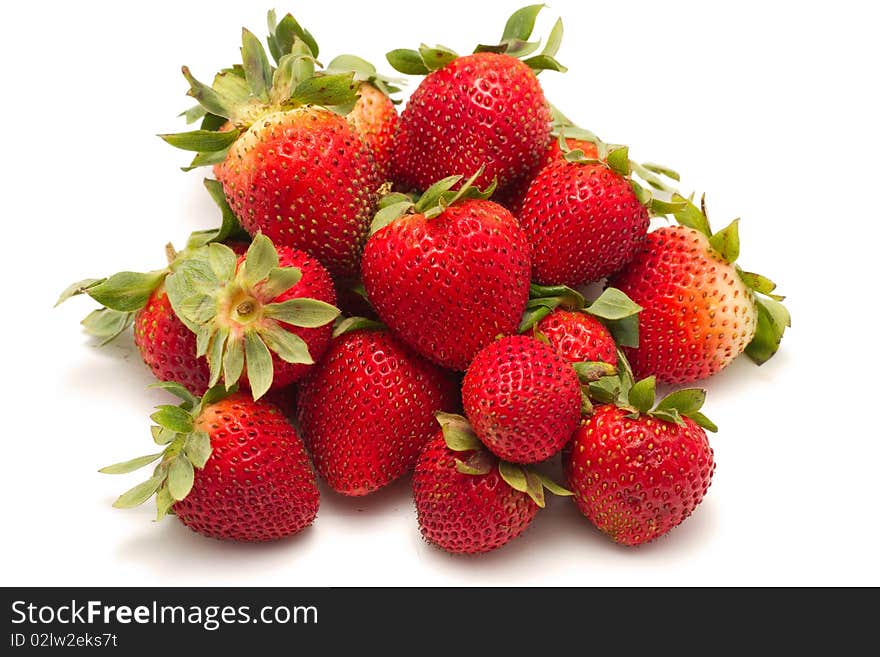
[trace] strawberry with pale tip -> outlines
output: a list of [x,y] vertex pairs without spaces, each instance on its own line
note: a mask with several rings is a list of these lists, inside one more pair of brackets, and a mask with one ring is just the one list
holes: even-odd
[[278,409],[265,401],[254,401],[242,393],[229,394],[223,386],[212,387],[202,398],[195,397],[179,384],[169,382],[156,385],[181,398],[181,405],[161,405],[151,417],[156,424],[152,428],[153,440],[163,448],[161,452],[105,467],[100,471],[107,474],[125,474],[159,461],[150,478],[121,495],[113,505],[118,508],[128,508],[140,505],[155,496],[158,520],[168,514],[175,514],[185,526],[206,537],[244,541],[265,541],[283,538],[297,533],[312,523],[318,511],[319,493],[305,449],[295,430]]
[[785,330],[790,324],[790,314],[780,302],[785,298],[775,294],[776,285],[766,277],[743,270],[736,264],[740,249],[738,219],[716,234],[712,232],[705,209],[684,198],[676,197],[682,208],[674,213],[679,225],[660,228],[650,233],[630,264],[609,281],[643,307],[640,317],[640,340],[638,348],[627,347],[626,352],[637,376],[655,375],[661,382],[683,384],[708,377],[722,370],[743,352],[759,365],[766,362],[778,349]]
[[188,120],[203,116],[201,129],[184,133],[161,135],[170,145],[198,153],[190,166],[217,165],[216,172],[231,206],[242,225],[251,235],[262,231],[279,245],[299,249],[318,259],[336,276],[356,276],[359,257],[382,181],[370,150],[345,117],[356,106],[360,84],[354,71],[319,71],[315,40],[288,14],[278,24],[270,13],[269,48],[278,66],[272,66],[261,43],[249,30],[242,31],[242,64],[221,71],[210,86],[196,80],[185,66],[182,71],[199,106],[186,113]]

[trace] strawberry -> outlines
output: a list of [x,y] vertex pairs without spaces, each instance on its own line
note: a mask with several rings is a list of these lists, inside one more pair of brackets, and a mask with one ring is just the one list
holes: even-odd
[[392,100],[384,93],[370,84],[364,83],[359,88],[359,98],[351,112],[347,115],[347,119],[354,129],[371,151],[378,173],[383,180],[388,177],[390,168],[392,143],[398,121],[398,115]]
[[531,244],[533,261],[533,279],[542,284],[576,286],[597,280],[615,272],[630,260],[646,235],[649,225],[649,213],[629,181],[629,160],[625,147],[613,151],[600,153],[600,159],[589,158],[580,151],[570,151],[565,158],[543,168],[531,183],[519,216],[520,223]]
[[366,495],[386,485],[412,469],[421,448],[436,429],[434,412],[452,410],[456,403],[455,383],[449,374],[415,354],[395,340],[386,330],[374,327],[375,323],[357,319],[344,324],[354,329],[337,337],[309,377],[301,384],[297,412],[299,424],[319,475],[337,492],[353,496]]
[[533,283],[530,288],[530,299],[520,327],[520,333],[531,331],[535,337],[553,347],[565,361],[573,364],[584,363],[603,363],[616,367],[618,363],[617,345],[638,346],[638,314],[642,309],[620,290],[609,287],[587,307],[583,294],[565,286],[540,286]]
[[685,206],[674,214],[681,225],[661,228],[651,233],[631,263],[610,281],[645,309],[640,314],[640,340],[637,349],[629,348],[625,351],[637,376],[656,375],[658,380],[669,383],[688,383],[717,373],[744,352],[760,365],[776,352],[786,327],[790,325],[790,316],[774,292],[776,285],[765,277],[741,270],[735,263],[739,253],[738,220],[713,235],[705,212],[689,201],[681,199]]
[[416,204],[402,195],[392,195],[392,200],[377,215],[362,261],[362,275],[367,294],[381,319],[399,339],[427,358],[449,369],[465,370],[475,354],[500,334],[515,333],[528,296],[530,263],[528,248],[523,234],[512,215],[502,207],[484,199],[492,191],[478,192],[468,180],[457,193],[449,190],[460,181],[461,176],[452,176],[431,187]]
[[[289,14],[278,25],[270,16],[270,50],[278,65],[272,67],[259,40],[247,30],[243,30],[242,65],[222,70],[210,87],[196,80],[185,66],[183,72],[200,107],[188,112],[188,118],[204,115],[202,130],[162,136],[171,145],[198,153],[190,167],[219,164],[216,172],[229,203],[243,227],[252,235],[262,231],[278,245],[299,249],[318,259],[334,275],[353,276],[357,273],[359,257],[378,196],[381,179],[370,151],[344,116],[358,100],[359,86],[355,72],[316,72],[317,44]],[[228,121],[235,129],[223,128]]]
[[534,52],[538,44],[528,42],[541,4],[518,10],[508,21],[499,46],[479,46],[474,54],[459,57],[456,53],[442,46],[432,48],[422,45],[418,51],[401,49],[387,53],[388,62],[401,73],[426,76],[415,90],[401,116],[392,151],[392,179],[403,189],[424,190],[440,178],[461,173],[469,176],[484,168],[475,183],[483,187],[495,179],[501,192],[532,175],[540,164],[550,140],[550,110],[535,73],[543,69],[566,70],[553,58],[561,42],[562,26],[558,21],[543,52],[522,62],[519,58]]
[[640,545],[666,533],[689,516],[706,495],[715,467],[714,458],[704,428],[717,429],[699,410],[705,400],[705,391],[695,389],[675,391],[655,406],[654,377],[629,385],[618,379],[613,390],[606,385],[616,377],[607,377],[589,387],[606,402],[593,408],[592,415],[576,430],[563,458],[568,485],[578,508],[596,527],[623,545]]
[[222,387],[212,388],[199,400],[177,383],[157,384],[182,399],[180,406],[161,406],[151,417],[156,423],[152,430],[155,442],[165,447],[161,452],[103,468],[101,472],[112,474],[128,473],[159,460],[151,478],[120,496],[113,505],[119,508],[129,508],[143,503],[155,494],[158,520],[171,511],[190,529],[207,537],[245,541],[264,541],[278,539],[297,533],[312,523],[318,510],[319,494],[304,447],[294,429],[278,408],[264,401],[257,402],[240,393],[228,395]]
[[572,363],[579,362],[604,362],[616,367],[617,361],[616,344],[609,330],[597,319],[588,313],[558,309],[543,319],[536,325],[535,330],[546,338],[551,347],[565,360]]
[[501,461],[485,449],[464,417],[439,412],[436,416],[443,429],[430,438],[418,457],[413,478],[414,501],[421,533],[427,541],[448,552],[471,554],[486,552],[500,547],[519,535],[528,527],[538,510],[545,505],[544,489],[559,495],[572,494],[540,473]]
[[161,381],[177,381],[195,395],[203,395],[209,387],[210,373],[205,357],[196,357],[197,349],[196,336],[174,313],[162,284],[150,295],[145,305],[134,314],[133,322],[134,330],[134,341],[139,350],[144,361],[151,370],[154,376]]
[[185,250],[177,253],[170,244],[165,248],[169,264],[166,268],[147,273],[123,272],[104,279],[87,279],[71,285],[60,297],[58,303],[78,294],[87,294],[104,306],[90,313],[82,322],[87,332],[105,344],[113,340],[133,324],[134,328],[134,341],[144,361],[160,381],[175,381],[183,385],[193,394],[202,395],[209,386],[210,374],[207,361],[197,355],[197,341],[194,332],[180,320],[173,310],[164,286],[165,278],[198,248],[207,243],[226,240],[228,247],[238,254],[244,253],[248,245],[238,241],[243,233],[226,205],[218,182],[206,180],[206,186],[223,211],[223,225],[218,229],[193,233]]
[[210,385],[216,384],[222,377],[228,389],[242,378],[256,400],[270,389],[283,388],[306,375],[314,362],[322,356],[330,341],[333,321],[340,312],[335,307],[335,293],[330,275],[317,261],[304,253],[287,247],[276,248],[268,237],[258,233],[245,255],[237,257],[228,247],[214,243],[196,250],[166,278],[165,285],[171,305],[177,314],[197,335],[197,356],[206,356],[211,374]]
[[345,54],[334,58],[327,67],[325,74],[353,73],[355,82],[359,83],[357,101],[346,116],[348,122],[370,150],[381,179],[386,180],[389,174],[392,144],[398,121],[398,115],[392,95],[402,90],[397,85],[399,81],[379,74],[374,66],[356,55]]
[[[507,208],[516,218],[520,215],[525,198],[534,176],[523,178],[517,183],[494,195],[492,199]],[[565,142],[569,151],[578,150],[584,151],[585,158],[598,159],[598,147],[592,142],[580,139],[565,137]],[[563,160],[565,154],[557,140],[553,140],[548,147],[539,168],[535,171],[535,175],[546,166]]]
[[464,410],[479,440],[498,457],[514,463],[535,463],[545,460],[560,451],[570,438],[580,419],[581,400],[578,376],[573,368],[550,346],[528,336],[509,336],[493,342],[479,352],[469,366],[462,385],[462,398]]

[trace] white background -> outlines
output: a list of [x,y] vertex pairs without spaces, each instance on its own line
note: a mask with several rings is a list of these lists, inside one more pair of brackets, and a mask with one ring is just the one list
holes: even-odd
[[[707,191],[715,226],[741,215],[742,265],[778,280],[795,322],[776,358],[760,369],[742,359],[708,383],[707,412],[722,429],[713,439],[718,467],[709,495],[693,517],[666,537],[640,549],[618,548],[589,526],[567,500],[557,500],[520,540],[482,558],[452,558],[421,542],[406,481],[369,498],[352,500],[324,491],[316,525],[294,539],[267,545],[242,545],[203,539],[170,518],[156,525],[150,507],[125,512],[110,508],[115,495],[139,480],[97,474],[99,466],[151,451],[147,416],[164,395],[144,389],[151,379],[129,339],[99,350],[81,332],[77,322],[94,306],[85,298],[51,309],[59,290],[82,277],[161,267],[166,240],[181,244],[191,230],[211,226],[218,216],[201,185],[202,172],[180,173],[187,157],[153,135],[184,128],[174,115],[189,105],[179,67],[186,62],[202,80],[237,57],[240,25],[265,34],[262,2],[3,3],[3,75],[1,176],[6,259],[3,303],[2,531],[0,577],[4,585],[149,585],[576,584],[581,585],[878,584],[878,474],[876,289],[878,116],[876,16],[868,3],[738,2],[725,8],[706,2],[555,2],[538,24],[544,35],[558,13],[566,20],[566,40],[558,57],[572,69],[566,75],[542,73],[546,94],[572,117],[607,140],[630,144],[634,158],[664,162],[683,172],[682,189]],[[317,36],[325,56],[354,51],[384,65],[384,51],[428,41],[466,52],[477,42],[497,41],[506,16],[520,4],[447,0],[422,12],[414,2],[297,2],[288,7]]]

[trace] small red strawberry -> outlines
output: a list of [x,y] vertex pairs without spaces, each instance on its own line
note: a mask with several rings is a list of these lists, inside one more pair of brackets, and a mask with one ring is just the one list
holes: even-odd
[[464,410],[479,440],[499,458],[515,463],[535,463],[545,460],[560,451],[570,438],[580,419],[581,400],[579,379],[573,368],[550,346],[528,336],[509,336],[493,342],[479,352],[470,364],[463,380],[462,397]]
[[521,230],[510,213],[500,206],[484,199],[491,191],[480,193],[468,181],[456,192],[450,190],[462,177],[454,176],[438,183],[428,190],[416,205],[401,195],[391,195],[397,201],[381,209],[373,225],[374,231],[366,246],[362,263],[362,274],[366,291],[379,316],[395,335],[422,355],[449,369],[465,370],[475,354],[500,334],[515,333],[528,297],[530,268],[528,248]]
[[139,350],[144,361],[159,381],[177,381],[195,395],[203,395],[209,387],[210,373],[206,359],[197,355],[196,335],[176,316],[163,286],[161,283],[148,299],[145,305],[134,314],[133,324],[134,330],[134,341]]
[[86,293],[104,306],[90,313],[82,322],[86,331],[106,345],[134,324],[134,341],[144,361],[160,381],[175,381],[183,385],[193,394],[202,395],[209,386],[210,374],[207,361],[197,355],[197,336],[174,313],[165,289],[165,278],[198,248],[207,243],[228,240],[227,246],[239,255],[246,251],[248,245],[237,240],[241,238],[240,228],[236,226],[216,181],[205,180],[207,186],[224,211],[223,226],[218,229],[193,233],[184,251],[178,253],[169,245],[166,250],[169,264],[166,268],[147,273],[123,272],[104,279],[87,279],[73,284],[61,295],[58,304],[72,296]]
[[413,478],[414,499],[421,533],[427,541],[448,552],[471,554],[486,552],[500,547],[519,535],[529,526],[539,508],[545,505],[544,489],[559,495],[572,494],[542,474],[501,461],[483,448],[466,419],[460,416],[440,413],[437,418],[443,428],[427,442],[418,458]]
[[266,236],[258,233],[245,255],[237,257],[229,248],[218,244],[210,244],[191,253],[164,281],[169,300],[177,316],[197,334],[197,356],[206,356],[211,373],[210,386],[222,379],[229,388],[241,378],[257,399],[271,389],[283,388],[305,376],[314,362],[322,356],[330,341],[333,321],[340,312],[334,307],[335,293],[330,275],[317,261],[304,253],[285,247],[276,248]]
[[375,328],[375,323],[356,318],[340,325],[341,331],[350,326],[353,330],[338,336],[308,378],[301,384],[297,411],[299,424],[319,475],[338,493],[355,496],[366,495],[386,485],[412,469],[421,447],[436,430],[434,414],[439,411],[449,411],[458,403],[455,383],[450,374],[423,359],[399,343],[383,328]]
[[535,330],[546,338],[548,342],[564,360],[572,363],[579,362],[604,362],[616,367],[617,363],[616,344],[609,330],[596,318],[587,313],[557,309],[537,324]]
[[202,399],[195,398],[179,384],[167,383],[158,385],[184,400],[180,406],[160,406],[152,418],[156,423],[152,430],[155,442],[165,448],[161,452],[104,468],[100,472],[111,474],[124,474],[158,461],[151,478],[120,496],[113,505],[119,508],[137,507],[155,494],[159,519],[172,512],[190,529],[207,537],[245,541],[264,541],[278,539],[297,533],[312,523],[318,510],[319,494],[304,447],[295,430],[276,407],[264,401],[256,402],[241,393],[229,395],[219,386],[209,390]]
[[675,215],[681,225],[661,228],[651,233],[631,263],[610,281],[644,309],[640,315],[640,340],[637,348],[627,348],[627,355],[637,376],[656,375],[658,380],[668,383],[687,383],[715,374],[744,352],[758,364],[762,364],[776,352],[786,327],[790,325],[790,316],[774,292],[776,285],[765,277],[742,270],[734,264],[739,254],[738,219],[718,233],[712,234],[705,211],[682,199],[686,206]]
[[344,117],[358,98],[359,85],[353,72],[315,72],[316,43],[289,14],[276,26],[271,16],[269,46],[278,67],[272,67],[260,41],[247,30],[242,31],[242,65],[222,70],[210,87],[196,80],[185,66],[183,72],[190,85],[190,93],[199,103],[190,116],[205,115],[201,130],[162,136],[171,145],[198,153],[191,167],[220,164],[215,170],[229,203],[243,227],[252,235],[262,231],[278,245],[299,249],[320,260],[334,275],[356,276],[361,251],[382,183],[370,150]]
[[[655,405],[654,380],[652,376],[633,385],[617,403],[605,403],[594,408],[590,417],[577,429],[564,457],[566,476],[576,505],[595,526],[619,543],[630,546],[643,544],[664,534],[687,518],[702,500],[710,484],[715,465],[713,454],[703,427],[715,431],[716,427],[698,411],[706,398],[703,390],[678,390]],[[591,384],[591,391],[603,393],[606,402],[612,402],[614,395],[599,384]]]
[[[506,189],[493,195],[493,200],[507,208],[516,218],[520,215],[524,201],[531,183],[535,176],[534,175],[522,179],[515,185],[510,186]],[[598,149],[595,143],[586,140],[566,137],[565,141],[569,151],[579,150],[583,151],[586,157],[592,159],[598,159]],[[535,171],[535,175],[546,166],[563,160],[565,155],[557,140],[552,140],[546,151],[545,156],[539,168]]]
[[588,158],[579,151],[572,151],[561,160],[546,166],[532,181],[518,217],[532,247],[533,279],[542,284],[576,286],[600,279],[617,271],[633,257],[639,245],[644,241],[649,225],[649,213],[629,180],[630,164],[625,147],[599,153],[600,159]]
[[531,332],[535,337],[551,346],[569,363],[603,363],[616,367],[618,362],[617,345],[638,346],[638,314],[642,309],[618,289],[609,287],[594,301],[588,306],[582,294],[565,286],[543,286],[531,284],[530,297],[520,328],[521,333]]
[[362,83],[359,88],[359,97],[352,111],[347,115],[347,119],[354,129],[371,151],[381,180],[388,178],[390,168],[392,144],[398,121],[398,115],[392,100],[384,93],[369,83]]
[[479,46],[474,54],[459,57],[456,53],[442,46],[432,48],[422,45],[418,51],[401,49],[388,52],[387,57],[392,66],[402,73],[426,76],[412,95],[401,116],[393,147],[392,178],[402,189],[425,190],[440,178],[461,173],[470,176],[485,167],[475,183],[482,187],[496,179],[501,192],[533,174],[540,164],[550,140],[551,112],[535,73],[543,69],[566,70],[553,58],[561,42],[562,26],[558,21],[543,52],[523,61],[518,59],[534,52],[538,42],[528,42],[541,4],[520,9],[509,19],[499,46]]

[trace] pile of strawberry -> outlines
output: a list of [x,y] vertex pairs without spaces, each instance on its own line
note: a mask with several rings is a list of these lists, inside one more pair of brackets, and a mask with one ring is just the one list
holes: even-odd
[[[168,247],[166,266],[147,273],[126,272],[72,284],[60,299],[86,294],[102,305],[82,321],[87,331],[106,343],[133,326],[134,342],[162,388],[179,398],[180,405],[161,405],[151,417],[156,453],[102,469],[121,474],[152,464],[152,477],[119,497],[116,507],[131,507],[155,496],[159,517],[172,513],[195,532],[218,538],[258,541],[288,537],[313,523],[319,507],[316,473],[337,495],[367,496],[410,473],[419,526],[425,539],[449,552],[480,553],[500,547],[523,532],[545,504],[545,492],[571,497],[589,521],[620,544],[639,545],[664,534],[688,517],[707,492],[716,463],[706,433],[717,429],[702,412],[704,390],[671,388],[714,375],[744,352],[759,365],[774,355],[790,318],[768,278],[740,269],[737,221],[713,234],[704,208],[673,190],[679,176],[667,167],[633,162],[625,146],[608,144],[574,124],[547,102],[537,76],[542,70],[566,71],[555,58],[563,33],[558,20],[543,47],[530,39],[541,4],[517,10],[507,22],[500,42],[461,56],[442,46],[388,52],[388,62],[403,74],[423,77],[399,116],[395,106],[398,83],[354,55],[340,55],[322,67],[315,38],[292,17],[269,14],[268,54],[253,33],[243,30],[241,63],[221,70],[208,85],[182,69],[197,104],[183,114],[198,130],[161,136],[171,145],[195,153],[189,168],[212,166],[214,177],[204,183],[223,213],[220,228],[193,233],[182,252]],[[665,384],[668,395],[656,400],[655,384]],[[562,460],[563,484],[550,475]]]

